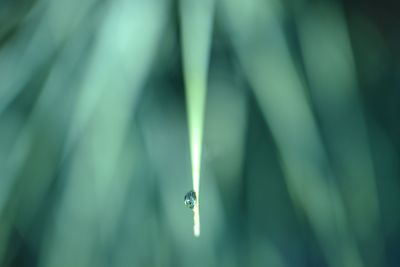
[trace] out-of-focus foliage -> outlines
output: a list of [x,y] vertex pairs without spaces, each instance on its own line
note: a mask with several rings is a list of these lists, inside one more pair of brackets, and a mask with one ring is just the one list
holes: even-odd
[[[276,267],[303,266],[358,267],[400,266],[400,164],[400,6],[388,1],[206,0],[111,0],[1,0],[0,5],[0,266],[80,267],[97,266],[272,266]],[[183,206],[183,197],[192,187],[192,168],[198,168],[195,157],[201,157],[201,212],[202,230],[200,238],[193,238],[191,211]]]

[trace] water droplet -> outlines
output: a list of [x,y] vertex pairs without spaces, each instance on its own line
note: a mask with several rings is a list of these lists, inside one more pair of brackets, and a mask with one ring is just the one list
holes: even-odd
[[195,207],[197,198],[196,199],[196,194],[195,192],[191,190],[192,191],[190,191],[185,195],[184,200],[184,204],[191,209],[193,209]]

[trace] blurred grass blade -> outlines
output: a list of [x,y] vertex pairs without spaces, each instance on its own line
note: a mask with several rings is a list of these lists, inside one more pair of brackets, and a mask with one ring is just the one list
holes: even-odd
[[305,94],[305,89],[291,57],[281,24],[283,9],[277,2],[271,2],[261,5],[257,0],[242,2],[232,2],[227,0],[223,2],[228,28],[232,36],[235,49],[253,88],[255,96],[270,127],[280,153],[288,187],[295,205],[304,210],[323,248],[326,258],[330,265],[339,267],[346,266],[351,267],[363,265],[360,254],[352,237],[348,235],[350,231],[340,193],[332,180],[333,174],[326,170],[328,163],[311,108]]
[[383,242],[379,227],[379,207],[375,177],[373,170],[371,154],[362,110],[359,97],[355,66],[345,20],[342,11],[334,4],[323,3],[307,10],[307,14],[299,15],[297,19],[300,31],[300,40],[307,73],[318,112],[321,116],[326,135],[327,144],[332,153],[333,159],[336,165],[349,216],[354,227],[354,231],[362,249],[364,249],[369,262],[373,262],[377,266],[383,266]]

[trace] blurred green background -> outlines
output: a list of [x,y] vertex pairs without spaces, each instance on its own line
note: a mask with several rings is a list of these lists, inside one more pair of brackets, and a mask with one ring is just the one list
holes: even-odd
[[[41,266],[45,267],[116,266],[269,266],[273,267],[306,266],[355,267],[370,266],[400,266],[400,48],[400,5],[395,1],[271,0],[0,0],[0,266]],[[193,214],[183,204],[183,197],[192,187],[192,160],[197,154],[201,159],[201,236],[193,237]],[[193,153],[190,141],[196,140],[203,153]]]

